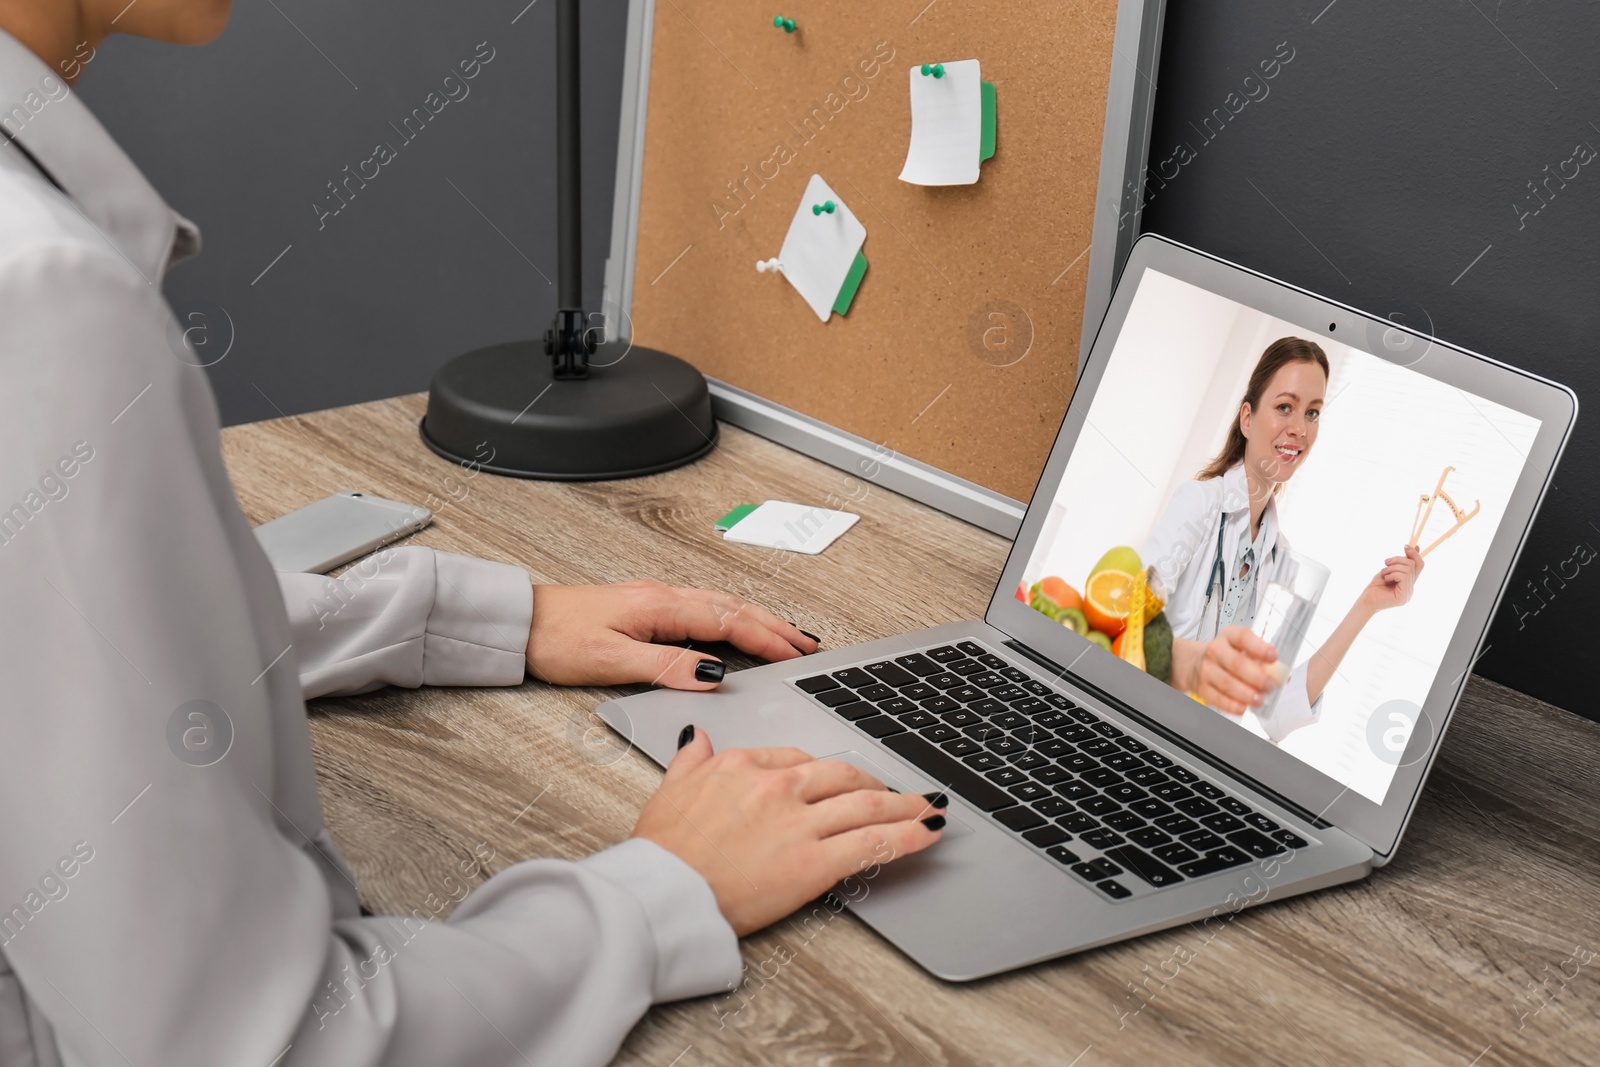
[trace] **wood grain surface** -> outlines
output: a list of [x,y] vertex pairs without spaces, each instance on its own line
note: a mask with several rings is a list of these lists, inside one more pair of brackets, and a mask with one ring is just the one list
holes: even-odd
[[[1474,676],[1395,862],[1359,883],[1245,911],[1219,926],[1185,927],[972,984],[948,985],[926,975],[847,913],[805,926],[784,922],[743,942],[748,977],[741,994],[655,1007],[632,1032],[617,1062],[632,1065],[834,1064],[1026,1065],[1295,1064],[1585,1065],[1600,1062],[1600,795],[1594,770],[1600,727]],[[1007,549],[1007,542],[727,425],[718,450],[690,468],[632,481],[591,484],[532,483],[468,474],[426,451],[415,433],[425,400],[415,396],[225,430],[224,450],[245,514],[258,523],[345,487],[435,506],[438,521],[414,542],[525,565],[540,582],[605,582],[643,577],[735,590],[789,617],[833,647],[982,613]],[[310,718],[327,825],[356,870],[366,905],[379,913],[433,912],[449,895],[456,863],[486,846],[495,852],[491,870],[537,855],[576,858],[622,840],[661,775],[590,714],[614,689],[559,689],[532,682],[513,688],[396,690],[314,702]],[[816,502],[845,494],[862,521],[822,556],[781,556],[723,542],[710,525],[734,504],[773,497]]]
[[[799,23],[793,35],[772,26],[773,10],[720,0],[673,0],[655,6],[631,322],[636,341],[685,357],[705,373],[875,442],[887,439],[905,454],[1018,499],[1028,499],[1050,448],[1075,379],[1118,0],[1016,0],[979,4],[954,0],[803,0],[781,10]],[[923,187],[899,181],[910,136],[909,71],[923,64],[975,58],[996,89],[997,151],[973,186]],[[868,271],[847,315],[821,322],[782,276],[757,273],[755,262],[777,256],[811,175],[819,174],[865,226]]]

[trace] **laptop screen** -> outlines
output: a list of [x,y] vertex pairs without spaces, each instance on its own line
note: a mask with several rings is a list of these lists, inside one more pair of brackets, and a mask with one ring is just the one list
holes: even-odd
[[[1363,350],[1367,338],[1318,334],[1156,270],[1145,269],[1101,377],[1015,596],[1100,646],[1086,654],[1121,660],[1123,670],[1151,673],[1193,697],[1194,714],[1220,717],[1381,805],[1539,432],[1540,420]],[[1253,665],[1283,678],[1264,701],[1243,704]],[[1543,593],[1507,594],[1515,611],[1536,611]]]

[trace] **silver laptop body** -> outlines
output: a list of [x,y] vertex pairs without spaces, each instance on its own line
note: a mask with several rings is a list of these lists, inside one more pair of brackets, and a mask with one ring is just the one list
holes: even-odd
[[[732,673],[712,694],[659,689],[603,703],[596,714],[659,765],[670,760],[686,723],[708,731],[716,747],[796,746],[820,758],[846,758],[900,791],[949,793],[945,838],[924,852],[866,870],[833,890],[856,915],[931,973],[951,981],[970,980],[1185,923],[1227,923],[1238,910],[1360,878],[1392,858],[1576,416],[1577,398],[1566,388],[1153,235],[1137,241],[1077,384],[1061,429],[984,619],[955,623]],[[1471,553],[1477,576],[1450,586],[1461,607],[1452,633],[1438,635],[1436,668],[1403,719],[1381,720],[1365,732],[1389,770],[1386,788],[1374,785],[1371,764],[1359,790],[1107,652],[1014,596],[1044,538],[1057,534],[1049,519],[1075,447],[1102,430],[1086,423],[1125,329],[1153,309],[1137,295],[1148,283],[1235,303],[1242,312],[1287,322],[1300,336],[1342,345],[1413,375],[1430,397],[1446,385],[1480,413],[1493,407],[1496,427],[1526,458],[1495,458],[1503,487],[1476,529],[1438,552],[1442,572]],[[983,702],[978,719],[1008,723],[1004,741],[968,713]],[[1389,701],[1362,714],[1394,716]]]

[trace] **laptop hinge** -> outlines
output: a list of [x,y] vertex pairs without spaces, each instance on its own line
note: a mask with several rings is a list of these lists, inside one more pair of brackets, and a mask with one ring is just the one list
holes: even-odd
[[1320,829],[1330,828],[1333,824],[1273,789],[1217,759],[1208,751],[1134,708],[1126,702],[1087,682],[1021,642],[1008,637],[1002,643],[1030,659],[1060,678],[1067,679],[1191,755],[1212,766],[1225,776],[1244,783],[1258,792],[1270,798],[1308,823]]

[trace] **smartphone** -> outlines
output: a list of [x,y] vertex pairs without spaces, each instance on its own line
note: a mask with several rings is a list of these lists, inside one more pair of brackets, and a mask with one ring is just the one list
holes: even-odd
[[341,491],[255,528],[256,537],[276,571],[324,573],[423,528],[432,521],[432,512],[426,508],[352,491]]

